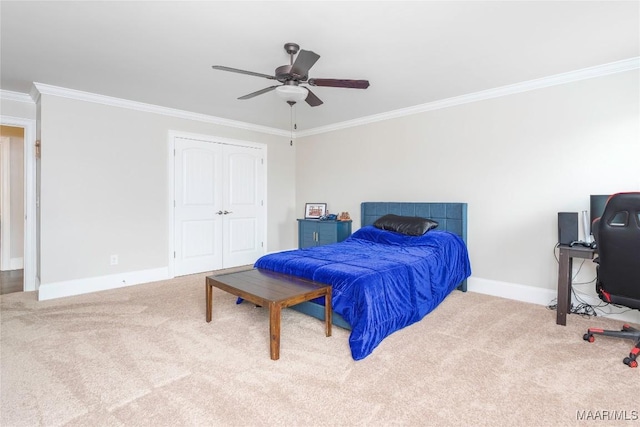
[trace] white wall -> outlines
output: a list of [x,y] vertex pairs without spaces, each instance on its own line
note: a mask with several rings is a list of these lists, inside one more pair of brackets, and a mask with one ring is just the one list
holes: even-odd
[[[502,285],[520,285],[554,291],[544,295],[554,295],[557,284],[557,264],[553,254],[557,239],[557,212],[589,209],[589,194],[607,194],[619,191],[640,190],[640,150],[639,71],[626,72],[413,115],[297,139],[296,212],[302,212],[305,201],[326,202],[331,212],[350,211],[356,229],[359,223],[361,201],[451,201],[468,203],[468,244],[474,277]],[[575,281],[588,281],[595,277],[595,269],[588,261]]]
[[10,256],[12,260],[17,260],[14,264],[19,269],[23,267],[24,239],[24,137],[24,130],[20,128],[15,128],[19,130],[20,136],[10,136],[10,182],[11,234],[11,241]]
[[[290,147],[288,138],[141,111],[44,94],[40,98],[40,137],[42,142],[41,177],[40,248],[41,252],[40,289],[41,297],[47,286],[82,286],[78,279],[112,278],[116,275],[167,268],[168,263],[168,130],[217,136],[266,144],[268,160],[268,251],[295,246],[294,208],[295,147]],[[119,254],[119,265],[110,266],[110,254]]]
[[30,100],[27,95],[24,95],[24,101],[19,101],[5,97],[5,96],[0,97],[0,113],[4,116],[10,116],[25,119],[36,120],[36,104]]

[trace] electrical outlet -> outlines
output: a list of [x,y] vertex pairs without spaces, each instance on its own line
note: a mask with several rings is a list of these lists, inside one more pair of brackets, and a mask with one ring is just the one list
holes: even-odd
[[118,255],[116,254],[110,256],[110,264],[113,265],[117,265],[118,263]]

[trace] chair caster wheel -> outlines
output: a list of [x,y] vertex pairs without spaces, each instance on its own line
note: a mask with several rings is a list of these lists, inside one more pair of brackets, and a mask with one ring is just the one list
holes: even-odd
[[589,342],[592,343],[595,341],[595,337],[591,334],[587,333],[588,334],[584,334],[583,337],[584,340]]
[[632,368],[634,368],[638,367],[638,363],[637,360],[634,360],[629,357],[625,357],[623,360],[623,363]]

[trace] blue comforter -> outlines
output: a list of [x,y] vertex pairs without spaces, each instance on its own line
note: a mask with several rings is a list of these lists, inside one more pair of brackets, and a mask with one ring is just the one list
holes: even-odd
[[[349,342],[353,359],[360,360],[369,355],[385,337],[402,328],[420,320],[431,311],[461,282],[471,274],[467,249],[461,238],[450,232],[432,230],[421,236],[408,236],[367,226],[358,230],[343,242],[324,246],[275,253],[263,256],[255,263],[254,267],[306,278],[318,282],[332,285],[332,308],[352,326]],[[323,298],[317,301],[323,304]]]

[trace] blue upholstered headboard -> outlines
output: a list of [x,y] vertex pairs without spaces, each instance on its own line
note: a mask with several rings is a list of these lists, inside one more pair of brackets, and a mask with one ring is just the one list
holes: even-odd
[[433,219],[439,223],[437,229],[449,231],[458,235],[467,243],[467,203],[441,203],[419,202],[363,202],[361,205],[361,226],[373,225],[376,219],[386,214],[392,214],[406,216],[415,216]]

